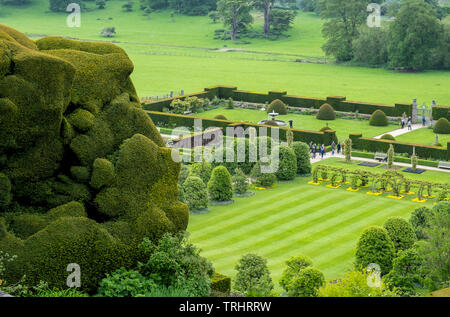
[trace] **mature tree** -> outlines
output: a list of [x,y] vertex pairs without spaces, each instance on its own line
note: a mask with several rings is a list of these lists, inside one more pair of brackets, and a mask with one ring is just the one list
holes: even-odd
[[401,217],[391,217],[382,225],[387,231],[391,239],[394,244],[396,251],[397,252],[405,250],[411,248],[416,240],[416,236],[413,228],[408,221]]
[[315,12],[318,7],[318,0],[300,0],[299,6],[302,11],[307,12]]
[[217,9],[226,26],[230,26],[231,30],[231,40],[237,40],[237,33],[244,28],[254,20],[250,13],[253,2],[249,0],[220,0],[217,4]]
[[373,226],[365,229],[358,240],[356,252],[356,266],[362,269],[366,269],[369,264],[374,263],[379,265],[381,270],[381,274],[387,274],[391,269],[395,251],[394,245],[389,236],[388,232],[383,227]]
[[423,70],[430,66],[432,54],[430,52],[438,46],[440,37],[443,32],[442,26],[436,16],[431,6],[421,0],[404,0],[394,22],[390,25],[389,32],[389,41],[388,45],[389,65],[393,68],[399,68],[409,70]]
[[217,19],[218,21],[220,17],[218,12],[216,11],[210,11],[208,15],[211,20],[212,20],[214,24],[217,23]]
[[102,0],[96,0],[96,5],[97,5],[99,9],[105,9],[106,3],[106,1]]
[[353,48],[354,57],[354,61],[371,65],[384,65],[388,62],[387,49],[387,31],[384,27],[378,28],[379,27],[371,28],[365,25],[362,25],[359,30],[359,36],[353,40],[352,44]]
[[412,226],[415,231],[417,239],[423,239],[427,238],[425,231],[425,229],[429,227],[430,226],[430,222],[433,215],[433,213],[429,208],[425,207],[421,207],[413,211],[409,220]]
[[[264,25],[263,27],[265,37],[269,35],[271,24],[271,14],[275,4],[277,1],[275,0],[254,0],[253,3],[254,3],[254,7],[262,11],[264,15]],[[281,0],[277,2],[283,3],[294,2],[296,1],[290,0]]]
[[428,281],[427,285],[431,290],[443,287],[450,279],[450,206],[450,202],[441,202],[433,207],[433,216],[431,217],[429,227],[424,229],[428,238],[421,243],[419,247],[419,254],[424,257],[424,267],[427,271],[427,275]]
[[290,29],[291,28],[295,18],[295,14],[294,12],[290,10],[278,9],[273,9],[270,14],[270,19],[269,23],[270,23],[271,32],[275,34],[275,35],[279,35],[284,32]]
[[237,272],[234,282],[234,289],[239,292],[248,296],[269,296],[271,293],[274,287],[267,264],[267,260],[260,256],[253,254],[245,254],[239,261],[235,268]]
[[353,58],[352,41],[359,36],[359,26],[366,21],[367,15],[366,9],[368,4],[374,1],[364,0],[323,0],[320,2],[321,10],[321,17],[326,20],[323,26],[322,32],[327,41],[323,46],[323,49],[327,55],[330,55],[335,57],[337,61],[348,61]]

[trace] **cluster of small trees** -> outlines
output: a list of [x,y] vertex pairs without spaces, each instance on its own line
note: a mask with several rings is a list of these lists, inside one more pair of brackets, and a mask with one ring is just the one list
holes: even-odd
[[[391,10],[390,14],[395,15],[395,20],[381,27],[367,27],[366,22],[368,14],[366,8],[369,3],[382,1],[362,0],[324,0],[316,2],[315,7],[319,9],[321,17],[326,20],[323,27],[323,34],[327,41],[323,47],[326,54],[335,57],[337,61],[343,62],[352,60],[356,62],[372,65],[387,66],[394,69],[421,70],[432,68],[448,69],[450,65],[449,49],[450,41],[450,25],[441,22],[442,14],[436,1],[408,0],[397,2],[399,10]],[[310,9],[309,5],[304,9]]]
[[358,268],[365,269],[369,264],[374,263],[380,266],[380,276],[387,285],[392,289],[403,295],[414,295],[423,288],[431,291],[448,286],[450,275],[448,268],[450,264],[450,258],[442,255],[448,255],[450,251],[450,202],[441,202],[431,209],[424,207],[417,209],[413,212],[409,222],[401,217],[391,217],[384,223],[382,227],[374,226],[365,229],[359,239],[357,246],[355,263]]
[[[209,159],[189,165],[183,165],[179,177],[179,200],[185,202],[191,210],[201,210],[207,208],[210,201],[226,202],[231,201],[233,195],[245,196],[251,183],[258,187],[270,187],[278,180],[293,180],[298,174],[309,174],[311,170],[309,147],[303,142],[294,142],[289,146],[279,145],[272,147],[273,139],[266,137],[258,137],[256,144],[251,144],[248,139],[236,139],[232,148],[222,148],[220,154],[224,156],[223,162],[213,161],[209,163]],[[256,162],[251,162],[249,152],[252,146],[256,148],[267,147],[268,151],[267,155],[260,154],[260,159]],[[227,152],[234,149],[235,161],[230,162],[226,160]],[[238,162],[239,151],[245,150],[245,161]],[[278,159],[277,170],[271,170],[271,162]]]

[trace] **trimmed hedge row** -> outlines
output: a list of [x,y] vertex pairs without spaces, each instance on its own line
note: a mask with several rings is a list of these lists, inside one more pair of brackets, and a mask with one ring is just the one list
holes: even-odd
[[396,153],[405,153],[412,154],[415,147],[415,152],[418,157],[426,159],[430,158],[439,160],[450,161],[450,142],[448,142],[447,149],[439,148],[441,147],[430,146],[418,144],[397,142],[397,141],[386,140],[369,138],[363,138],[361,134],[354,133],[349,135],[349,138],[352,139],[353,144],[353,148],[370,152],[387,152],[390,144],[392,144]]
[[432,116],[433,120],[437,120],[443,117],[450,121],[450,107],[444,106],[435,106],[433,107],[432,108]]
[[[382,110],[388,116],[395,117],[399,117],[406,113],[409,117],[412,113],[412,107],[411,103],[397,103],[393,105],[378,104],[355,101],[347,101],[345,96],[330,96],[326,98],[306,97],[292,95],[288,95],[286,91],[270,91],[266,93],[238,90],[236,86],[214,86],[205,88],[203,92],[192,94],[187,96],[196,96],[200,98],[206,98],[213,99],[215,96],[222,99],[229,99],[230,97],[234,100],[239,101],[257,103],[269,103],[278,98],[290,107],[314,108],[318,109],[325,103],[330,104],[336,111],[349,112],[358,112],[362,114],[371,114],[376,110]],[[185,98],[186,96],[177,97],[155,101],[148,103],[144,102],[144,109],[154,111],[162,111],[163,107],[169,107],[173,99],[180,98]],[[433,107],[433,118],[444,115],[449,119],[450,114],[448,111],[450,108],[443,106]]]
[[[267,136],[271,136],[273,126],[255,124],[247,122],[235,122],[227,120],[223,120],[197,117],[192,116],[158,112],[150,111],[146,111],[155,124],[158,126],[164,125],[182,127],[193,128],[195,119],[202,119],[202,126],[203,130],[207,128],[214,127],[221,128],[225,135],[227,126],[236,128],[241,127],[245,130],[250,127],[254,127],[259,134],[259,127],[267,127]],[[330,145],[336,136],[334,130],[330,130],[322,132],[306,130],[292,129],[294,137],[294,141],[301,141],[307,143],[311,142],[321,144]],[[281,140],[286,140],[286,132],[290,129],[286,128],[279,128],[279,136]]]

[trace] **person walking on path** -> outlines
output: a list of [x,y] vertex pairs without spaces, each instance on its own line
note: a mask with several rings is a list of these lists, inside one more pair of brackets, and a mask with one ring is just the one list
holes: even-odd
[[336,145],[334,141],[333,141],[331,145],[332,156],[333,155],[334,156],[335,149]]
[[313,143],[311,140],[309,144],[310,152],[311,154],[312,152],[313,147]]
[[320,146],[320,151],[321,159],[325,158],[324,157],[325,151],[325,147],[323,143],[321,147]]
[[337,154],[340,154],[341,146],[341,145],[338,141],[337,146]]
[[411,121],[408,121],[408,130],[411,131],[412,131],[412,128]]
[[314,144],[312,150],[312,154],[314,160],[316,157],[317,146],[318,145]]
[[422,118],[422,125],[425,126],[426,124],[426,119],[424,115]]
[[405,121],[402,117],[401,122],[401,124],[402,130],[405,126]]

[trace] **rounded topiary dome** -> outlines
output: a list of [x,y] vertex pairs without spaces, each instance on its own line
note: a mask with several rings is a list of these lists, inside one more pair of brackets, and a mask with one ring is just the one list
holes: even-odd
[[381,110],[376,110],[372,115],[369,121],[369,124],[373,126],[387,126],[388,124],[388,120],[386,114]]
[[227,119],[224,115],[220,114],[218,116],[217,114],[214,118],[214,119],[223,120],[227,120]]
[[334,108],[330,105],[326,103],[319,108],[319,111],[317,115],[317,119],[322,120],[335,120],[336,117]]
[[440,118],[436,123],[433,129],[434,134],[435,133],[442,134],[450,134],[450,122],[445,118]]
[[275,112],[281,115],[286,115],[288,111],[286,105],[281,100],[277,99],[273,101],[272,101],[268,107],[267,110],[268,113]]
[[390,134],[386,134],[382,135],[380,139],[386,140],[390,140],[395,141],[395,138]]

